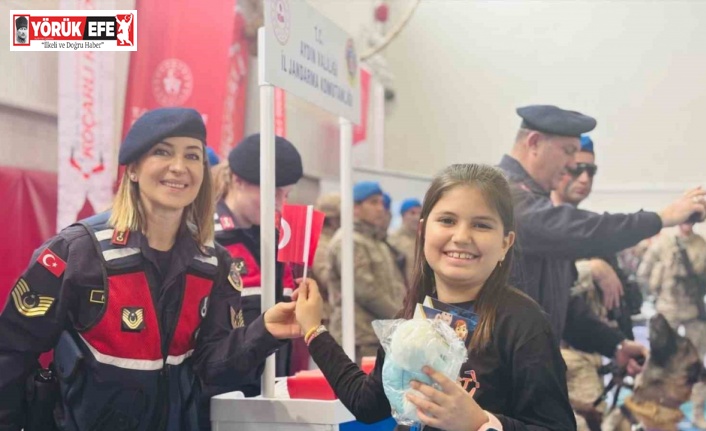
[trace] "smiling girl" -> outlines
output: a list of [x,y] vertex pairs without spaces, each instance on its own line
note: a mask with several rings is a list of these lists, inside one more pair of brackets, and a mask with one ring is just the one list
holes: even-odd
[[[427,367],[423,370],[438,384],[439,389],[415,381],[411,386],[425,395],[427,399],[408,395],[408,400],[417,406],[420,419],[432,429],[455,431],[472,431],[493,429],[522,430],[574,430],[576,425],[567,394],[564,364],[545,315],[534,301],[508,285],[512,246],[515,239],[512,201],[508,184],[500,172],[489,165],[459,164],[448,167],[435,177],[425,197],[421,214],[422,220],[416,249],[415,270],[412,286],[405,301],[403,318],[412,318],[415,306],[428,295],[458,307],[474,310],[480,318],[471,339],[467,361],[463,366],[456,382]],[[298,292],[296,315],[303,330],[308,330],[306,339],[312,356],[343,403],[361,421],[368,423],[379,421],[391,415],[390,405],[383,390],[382,367],[385,357],[383,349],[379,349],[375,369],[367,376],[350,360],[320,324],[321,302],[316,283],[309,281]]]

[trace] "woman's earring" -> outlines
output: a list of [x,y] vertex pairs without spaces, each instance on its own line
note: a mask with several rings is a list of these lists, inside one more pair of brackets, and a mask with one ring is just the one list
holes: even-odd
[[130,176],[130,180],[134,182],[137,180],[135,179],[137,179],[135,174],[131,174]]
[[502,264],[504,259],[502,259],[498,261],[498,267],[502,267]]

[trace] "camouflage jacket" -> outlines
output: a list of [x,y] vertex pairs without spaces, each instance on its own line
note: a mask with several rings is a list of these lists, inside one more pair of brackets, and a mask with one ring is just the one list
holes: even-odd
[[322,231],[320,236],[311,270],[311,275],[318,283],[321,294],[324,299],[324,318],[327,319],[330,314],[330,307],[328,301],[328,280],[330,268],[329,249],[329,245],[335,231],[330,228],[325,226]]
[[677,237],[685,249],[696,274],[702,277],[706,277],[706,242],[703,237],[695,233],[686,237],[673,234],[663,234],[647,250],[638,269],[638,278],[644,283],[648,285],[651,292],[657,295],[655,307],[658,312],[663,314],[669,320],[685,321],[698,317],[698,312],[693,296],[686,291],[683,281],[687,274],[677,243]]
[[406,280],[408,284],[412,281],[415,254],[416,236],[416,232],[411,232],[403,226],[388,237],[388,242],[400,252],[404,254],[406,259],[405,272]]
[[[380,233],[374,226],[363,222],[356,222],[354,226],[354,280],[355,302],[355,328],[356,346],[377,345],[378,341],[371,325],[372,321],[378,319],[391,319],[402,307],[405,291],[402,275],[396,266],[394,258],[388,245],[383,241]],[[334,235],[329,245],[329,259],[330,265],[328,277],[329,301],[332,307],[329,331],[340,344],[341,337],[341,251],[342,231],[339,229]]]

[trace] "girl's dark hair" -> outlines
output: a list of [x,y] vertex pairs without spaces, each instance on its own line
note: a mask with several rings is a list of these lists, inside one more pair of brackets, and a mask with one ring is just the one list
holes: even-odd
[[[508,235],[514,228],[514,217],[512,199],[508,182],[499,170],[491,166],[478,164],[454,164],[441,171],[433,180],[425,196],[421,213],[422,219],[420,233],[416,242],[414,269],[410,288],[404,302],[403,318],[412,318],[417,303],[422,303],[425,297],[435,294],[435,281],[434,274],[424,255],[424,249],[426,225],[430,212],[443,195],[453,188],[461,186],[471,186],[480,191],[490,207],[496,210],[502,222],[504,235]],[[512,259],[512,250],[509,250],[503,262],[496,267],[484,284],[475,301],[474,310],[479,315],[479,322],[473,333],[469,349],[478,352],[488,346],[491,340],[495,321],[497,307],[510,290],[508,282]]]

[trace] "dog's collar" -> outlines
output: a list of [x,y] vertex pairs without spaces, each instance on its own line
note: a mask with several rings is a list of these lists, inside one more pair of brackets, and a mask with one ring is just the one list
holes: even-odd
[[631,397],[626,397],[623,408],[623,412],[633,425],[638,423],[642,425],[645,430],[677,431],[677,424],[685,417],[680,409],[664,406],[652,401],[647,401],[639,403],[635,402]]

